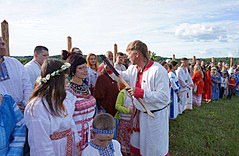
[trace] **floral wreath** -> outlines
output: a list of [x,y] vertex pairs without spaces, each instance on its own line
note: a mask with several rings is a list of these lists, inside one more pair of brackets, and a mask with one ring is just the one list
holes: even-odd
[[40,82],[47,83],[48,80],[50,80],[50,78],[56,76],[56,75],[60,75],[60,73],[64,71],[71,66],[71,64],[67,62],[65,62],[61,67],[61,68],[55,71],[50,74],[48,74],[44,77],[42,77],[44,78],[40,77]]

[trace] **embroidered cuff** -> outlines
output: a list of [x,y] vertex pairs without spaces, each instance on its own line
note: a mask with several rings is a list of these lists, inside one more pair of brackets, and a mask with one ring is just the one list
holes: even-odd
[[136,87],[135,89],[134,96],[136,98],[143,98],[144,92],[144,90],[140,88]]

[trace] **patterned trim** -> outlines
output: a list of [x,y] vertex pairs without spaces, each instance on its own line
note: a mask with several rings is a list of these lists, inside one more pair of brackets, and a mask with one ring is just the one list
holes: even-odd
[[115,130],[116,129],[108,130],[103,130],[94,128],[92,129],[93,131],[94,132],[98,134],[113,134]]
[[73,141],[72,130],[70,129],[67,130],[59,132],[56,132],[51,135],[50,136],[51,140],[57,140],[62,138],[67,137],[67,141],[66,152],[66,156],[72,156],[73,148]]
[[90,144],[93,148],[98,149],[98,150],[100,154],[100,156],[114,156],[114,152],[115,152],[112,140],[109,144],[108,144],[106,148],[101,147],[95,144],[91,141]]
[[78,85],[72,82],[71,81],[67,87],[67,91],[68,90],[74,95],[78,98],[89,98],[91,95],[89,91],[89,88],[87,84],[83,83],[81,84],[83,85]]

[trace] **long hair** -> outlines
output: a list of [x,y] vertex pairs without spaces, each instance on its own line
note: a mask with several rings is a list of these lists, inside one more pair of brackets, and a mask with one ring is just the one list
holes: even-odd
[[[67,69],[62,72],[59,73],[59,75],[52,76],[46,83],[42,82],[37,86],[35,88],[29,100],[30,101],[36,98],[41,98],[41,101],[46,109],[51,115],[56,116],[61,116],[65,109],[63,102],[66,96],[65,85],[65,74],[69,74],[69,69]],[[51,74],[55,71],[59,70],[64,63],[58,60],[54,59],[48,59],[43,62],[41,69],[41,78],[46,77],[47,74]],[[32,109],[34,105],[34,103],[33,102]],[[45,104],[44,100],[45,101],[47,102]]]
[[[87,64],[87,66],[96,71],[97,71],[98,67],[98,60],[96,55],[92,53],[89,53],[86,58]],[[95,56],[96,58],[96,64],[94,66],[90,64],[90,58],[91,56]]]

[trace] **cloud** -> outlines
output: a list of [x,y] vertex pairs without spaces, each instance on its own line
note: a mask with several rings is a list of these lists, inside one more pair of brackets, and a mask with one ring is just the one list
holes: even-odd
[[181,24],[176,28],[175,32],[175,36],[179,38],[183,39],[187,41],[214,41],[214,40],[222,42],[227,42],[227,35],[226,30],[217,26],[210,24],[193,24],[183,23],[185,24]]

